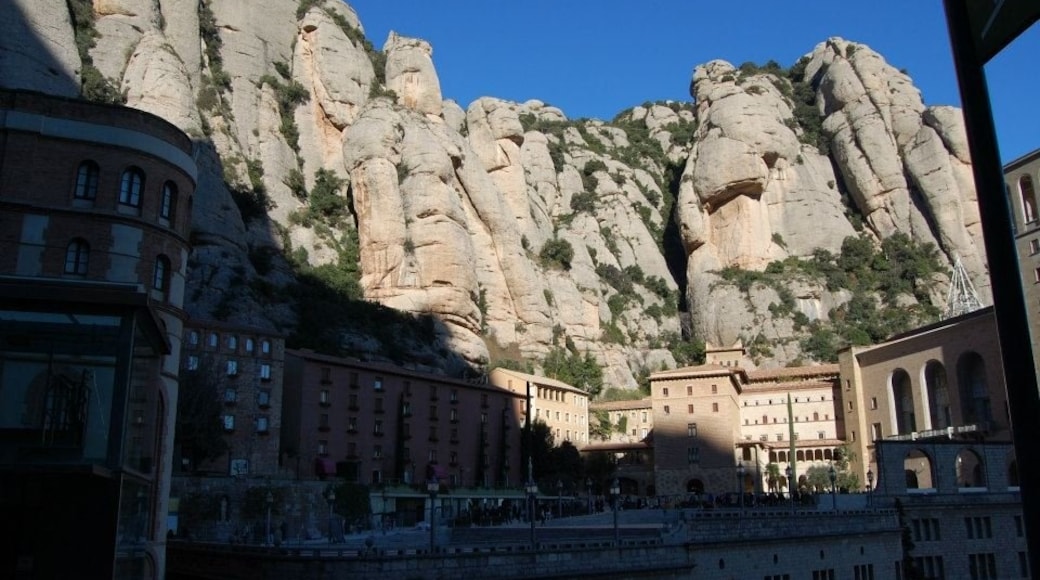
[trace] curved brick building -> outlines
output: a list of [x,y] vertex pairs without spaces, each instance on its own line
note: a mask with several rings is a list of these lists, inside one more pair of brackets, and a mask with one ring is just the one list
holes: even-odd
[[77,577],[156,578],[164,570],[165,526],[184,311],[182,306],[196,168],[191,140],[171,124],[145,112],[17,91],[0,91],[0,487],[0,527],[8,540],[0,550],[0,577],[58,578]]

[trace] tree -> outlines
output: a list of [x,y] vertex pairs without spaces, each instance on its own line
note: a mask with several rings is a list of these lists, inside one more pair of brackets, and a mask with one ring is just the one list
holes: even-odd
[[806,470],[805,474],[807,483],[811,491],[820,492],[831,492],[830,473],[830,468],[818,465],[813,465]]
[[773,492],[779,490],[780,473],[779,464],[772,462],[766,465],[767,484],[770,491]]
[[227,451],[229,446],[225,439],[221,417],[223,409],[218,385],[213,378],[221,376],[212,360],[207,359],[194,370],[186,370],[182,373],[179,388],[176,423],[175,444],[180,450],[181,456],[188,460],[189,470],[194,471],[203,463],[218,458]]
[[608,411],[600,409],[600,410],[592,410],[589,425],[589,435],[590,439],[594,439],[605,440],[609,439],[612,429],[612,425],[610,421]]

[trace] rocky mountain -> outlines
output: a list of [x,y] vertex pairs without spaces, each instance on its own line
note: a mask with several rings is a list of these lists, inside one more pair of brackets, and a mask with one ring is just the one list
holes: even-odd
[[[866,46],[832,37],[788,69],[713,61],[694,69],[690,102],[646,103],[624,111],[611,121],[567,118],[563,111],[538,101],[516,103],[488,97],[463,106],[442,97],[430,43],[391,33],[379,51],[370,44],[352,7],[337,0],[13,0],[0,7],[0,85],[119,102],[165,117],[194,137],[199,145],[200,180],[195,199],[188,295],[190,315],[274,328],[290,334],[290,343],[456,374],[476,373],[501,360],[525,361],[579,383],[634,388],[645,372],[689,362],[691,342],[750,345],[749,365],[774,366],[828,358],[830,349],[933,317],[945,296],[948,265],[958,255],[987,302],[988,282],[963,124],[959,109],[925,106],[911,79]],[[867,320],[868,312],[899,312],[899,316]]]

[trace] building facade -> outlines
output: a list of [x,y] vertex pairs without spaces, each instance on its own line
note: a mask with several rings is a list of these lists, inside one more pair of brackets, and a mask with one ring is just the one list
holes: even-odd
[[6,538],[0,569],[36,577],[78,577],[87,569],[92,577],[161,578],[165,565],[165,535],[184,313],[182,309],[192,200],[197,178],[191,140],[159,117],[139,111],[17,91],[0,91],[0,290],[3,306],[0,316],[0,482],[3,486],[0,517]]
[[489,373],[489,383],[528,399],[528,411],[532,420],[544,422],[549,428],[557,444],[567,440],[576,446],[580,446],[588,442],[589,404],[588,393],[558,380],[524,373],[499,367]]
[[1034,358],[1034,367],[1040,369],[1040,297],[1040,208],[1038,204],[1037,189],[1040,185],[1040,148],[1004,165],[1004,177],[1012,213],[1012,221],[1027,312],[1032,339]]
[[435,479],[445,485],[471,487],[520,487],[524,472],[520,464],[520,445],[524,398],[494,385],[472,383],[443,376],[408,371],[398,367],[318,354],[307,350],[287,350],[286,354],[281,438],[283,461],[301,479],[341,478],[366,485],[415,485]]
[[187,395],[216,398],[221,406],[220,423],[228,450],[220,457],[198,462],[184,449],[179,450],[179,471],[201,474],[240,476],[273,476],[283,471],[279,465],[283,374],[285,352],[283,336],[259,329],[208,321],[191,320],[187,323],[182,360],[182,391]]

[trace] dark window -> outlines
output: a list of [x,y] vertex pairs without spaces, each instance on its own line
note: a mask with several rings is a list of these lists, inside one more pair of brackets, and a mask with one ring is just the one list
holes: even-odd
[[70,274],[81,276],[86,276],[89,259],[89,245],[83,240],[78,238],[71,241],[67,247],[66,254],[64,272]]
[[119,202],[121,204],[139,208],[141,204],[141,194],[143,189],[144,175],[140,168],[132,167],[124,171],[121,180]]
[[98,186],[99,168],[95,162],[87,160],[81,163],[78,169],[74,197],[78,199],[95,200]]
[[153,281],[153,288],[161,292],[166,292],[168,289],[170,263],[168,258],[163,255],[158,255],[155,262]]
[[177,186],[172,182],[168,181],[163,185],[159,216],[168,220],[172,220],[176,210]]

